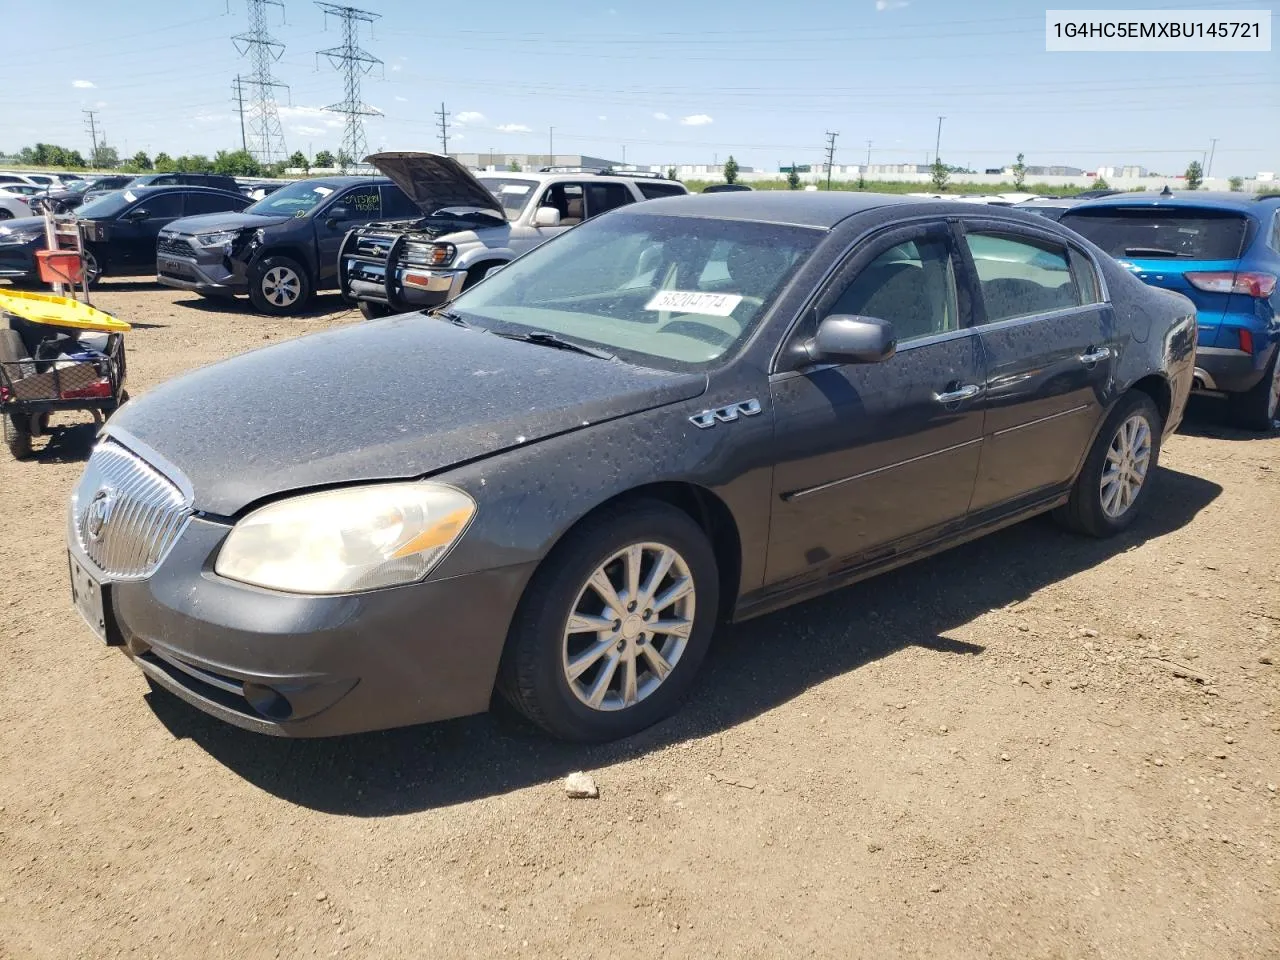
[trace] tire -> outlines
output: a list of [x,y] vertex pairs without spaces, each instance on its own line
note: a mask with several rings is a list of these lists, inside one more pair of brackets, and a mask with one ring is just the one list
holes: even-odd
[[[0,425],[8,451],[17,460],[27,459],[32,454],[32,435],[26,418],[16,413],[0,414],[4,421]],[[24,343],[16,331],[9,329],[0,329],[0,362],[7,364],[30,359]],[[14,369],[5,366],[6,374]]]
[[279,316],[293,315],[307,308],[312,295],[312,282],[305,268],[293,259],[282,256],[269,256],[256,262],[250,272],[249,283],[249,296],[255,308],[261,312]]
[[[584,742],[608,741],[633,734],[672,714],[689,691],[714,633],[719,609],[719,576],[714,551],[702,530],[687,514],[658,501],[639,500],[593,515],[568,533],[539,567],[526,590],[507,641],[499,671],[498,690],[524,716],[557,738]],[[627,557],[634,547],[640,547],[639,599],[663,595],[685,579],[692,581],[693,590],[659,608],[628,608]],[[616,615],[590,581],[596,574],[615,587]],[[568,633],[570,615],[589,617],[603,629]],[[661,558],[670,555],[669,572],[653,585],[649,580]],[[689,624],[680,632],[654,631],[646,624]],[[570,659],[578,659],[579,676],[570,680]],[[595,707],[589,701],[593,688],[602,692]],[[668,664],[664,680],[658,663]],[[625,687],[626,678],[633,679],[630,692]]]
[[[1153,400],[1145,393],[1133,391],[1122,397],[1107,418],[1098,434],[1072,489],[1068,503],[1056,511],[1054,516],[1063,526],[1075,532],[1101,538],[1115,535],[1126,529],[1137,519],[1149,488],[1151,476],[1157,465],[1163,426],[1163,421]],[[1127,438],[1137,449],[1137,457],[1127,456],[1123,448]]]
[[1236,424],[1244,429],[1261,432],[1271,430],[1280,414],[1280,345],[1278,345],[1262,378],[1252,389],[1243,393],[1230,395],[1228,402],[1231,418]]
[[374,302],[361,300],[359,303],[359,309],[363,317],[367,320],[374,320],[393,315],[394,311],[388,306]]
[[14,214],[9,210],[4,208],[0,208],[0,221],[2,221],[14,218]]
[[84,274],[87,286],[96,288],[106,271],[106,262],[93,248],[85,246],[83,254]]

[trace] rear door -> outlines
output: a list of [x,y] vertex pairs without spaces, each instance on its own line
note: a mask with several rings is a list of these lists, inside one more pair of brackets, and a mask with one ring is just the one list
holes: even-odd
[[1100,280],[1089,258],[1054,235],[1009,222],[965,218],[958,228],[967,263],[980,294],[974,312],[986,362],[984,443],[971,509],[973,513],[1049,496],[1072,480],[1110,400],[1120,346],[1113,311],[1102,301]]
[[1196,274],[1233,274],[1248,240],[1251,220],[1235,211],[1181,204],[1161,207],[1151,205],[1109,206],[1069,211],[1060,222],[1098,245],[1146,284],[1178,292],[1192,300],[1197,310],[1200,346],[1215,346],[1221,320],[1229,310],[1232,294],[1206,289],[1208,278]]
[[609,210],[635,202],[635,198],[626,185],[618,183],[587,183],[586,188],[586,214],[588,218],[597,216]]

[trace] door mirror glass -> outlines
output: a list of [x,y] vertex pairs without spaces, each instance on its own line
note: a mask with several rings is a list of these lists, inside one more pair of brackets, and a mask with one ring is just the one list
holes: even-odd
[[821,322],[814,337],[804,343],[804,351],[812,363],[878,363],[890,359],[896,351],[897,339],[892,322],[877,318],[852,315],[830,315]]
[[139,221],[147,219],[150,215],[149,211],[144,208],[139,207],[131,210],[123,215],[123,219],[129,221]]
[[329,208],[327,215],[326,224],[331,227],[336,226],[339,222],[348,221],[355,218],[354,211],[349,207],[343,204],[336,204]]
[[552,227],[559,226],[561,221],[561,215],[558,209],[548,206],[543,206],[538,208],[535,214],[534,225],[540,227]]

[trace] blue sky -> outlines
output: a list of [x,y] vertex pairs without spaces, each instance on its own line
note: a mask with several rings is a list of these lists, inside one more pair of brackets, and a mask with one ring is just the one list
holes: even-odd
[[[923,162],[933,149],[939,114],[944,116],[941,154],[946,161],[980,168],[1006,165],[1021,150],[1030,164],[1140,164],[1164,173],[1182,170],[1217,138],[1215,175],[1280,170],[1280,50],[1258,54],[1052,54],[1044,52],[1044,4],[1010,0],[807,0],[801,3],[705,0],[687,4],[491,0],[427,5],[420,0],[354,0],[381,18],[361,43],[386,64],[364,80],[363,99],[385,113],[366,125],[370,149],[439,149],[434,113],[444,101],[452,115],[451,150],[545,152],[552,125],[556,150],[644,162],[702,163],[734,154],[740,163],[762,167],[820,160],[826,130],[838,131],[836,162],[863,162],[870,139],[872,162]],[[231,79],[249,69],[228,38],[247,28],[244,0],[216,0],[59,0],[57,20],[77,30],[52,29],[47,41],[9,45],[7,75],[26,78],[0,105],[0,148],[10,151],[39,139],[87,150],[89,139],[80,110],[95,109],[109,141],[122,152],[208,153],[239,146],[239,125],[231,104]],[[271,30],[287,45],[275,75],[291,87],[291,104],[281,103],[287,147],[312,152],[341,145],[342,119],[319,109],[343,98],[342,78],[314,51],[340,43],[339,31],[310,0],[286,0],[286,24],[274,15]],[[1265,1],[1108,4],[1093,0],[1090,8],[1267,9]],[[48,21],[44,5],[28,0],[7,0],[9,20],[32,25]],[[61,76],[45,83],[34,80],[54,56]]]

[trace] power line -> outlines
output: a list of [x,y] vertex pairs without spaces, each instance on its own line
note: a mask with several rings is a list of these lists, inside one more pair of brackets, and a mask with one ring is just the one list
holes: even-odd
[[248,150],[245,123],[245,104],[241,76],[237,75],[233,84],[234,98],[237,104],[237,110],[239,117],[240,128],[242,139],[242,148],[246,153]]
[[451,115],[446,111],[444,102],[442,101],[440,110],[436,114],[439,118],[439,126],[442,149],[442,154],[448,155],[448,117]]
[[232,38],[237,50],[250,61],[252,70],[248,83],[252,92],[249,125],[253,142],[252,153],[260,163],[271,164],[288,156],[275,98],[276,87],[288,89],[286,84],[275,81],[272,74],[272,65],[283,55],[284,45],[273,38],[268,29],[266,19],[266,7],[279,6],[283,22],[285,5],[279,0],[247,0],[249,30]]
[[839,134],[836,132],[827,131],[826,136],[828,141],[826,150],[827,158],[827,189],[831,190],[832,168],[834,159],[835,147],[835,141]]
[[96,163],[96,159],[98,154],[98,137],[96,119],[96,110],[83,110],[82,112],[87,116],[86,123],[91,135],[93,147],[92,146],[91,163]]
[[345,99],[324,109],[345,114],[346,120],[343,141],[343,151],[352,162],[362,160],[366,150],[363,117],[380,115],[378,111],[361,101],[361,78],[383,62],[362,49],[357,41],[360,23],[372,24],[380,15],[348,6],[342,6],[318,0],[316,4],[325,13],[326,25],[330,14],[341,19],[343,30],[343,42],[341,46],[318,51],[317,56],[325,56],[333,67],[344,74],[345,86]]

